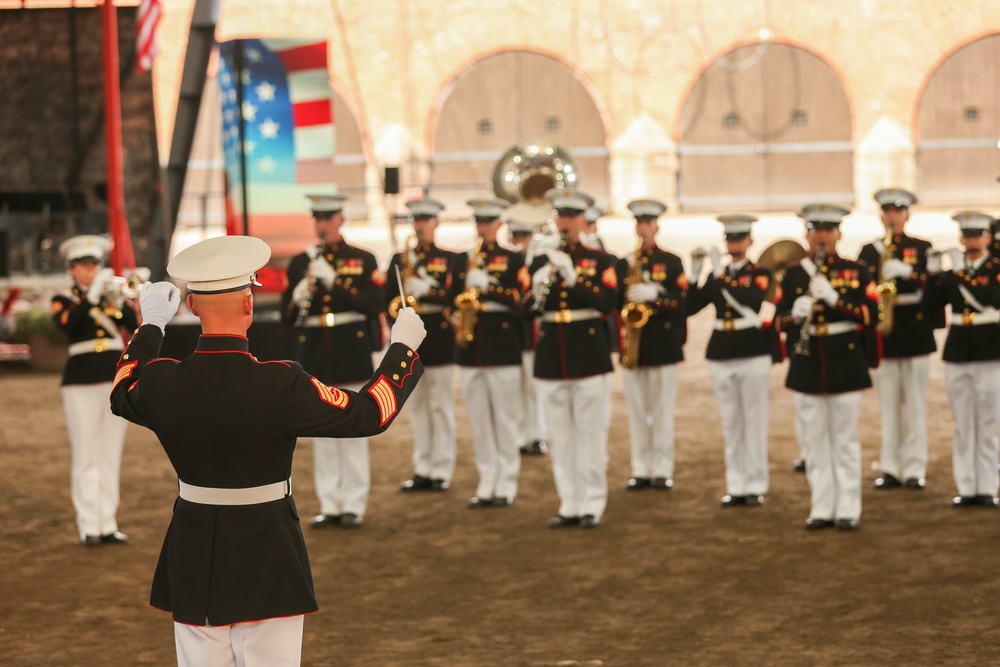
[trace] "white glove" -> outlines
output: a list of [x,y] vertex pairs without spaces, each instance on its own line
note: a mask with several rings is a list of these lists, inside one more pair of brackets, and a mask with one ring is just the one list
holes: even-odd
[[812,310],[815,299],[810,296],[804,295],[798,297],[793,303],[791,311],[791,315],[796,322],[801,322],[807,317]]
[[552,251],[558,250],[561,240],[560,236],[555,234],[545,235],[539,234],[535,234],[529,243],[526,253],[525,263],[530,265],[534,258],[545,255]]
[[482,291],[485,291],[490,283],[490,277],[488,273],[481,269],[473,268],[467,272],[465,283],[466,287],[470,289],[478,289]]
[[143,325],[155,325],[164,333],[167,324],[177,311],[180,303],[180,289],[171,283],[163,281],[155,283],[146,282],[142,285],[139,295],[139,308],[143,321]]
[[110,266],[99,271],[95,276],[88,290],[87,297],[88,302],[96,306],[100,301],[109,283],[114,276],[114,271]]
[[832,306],[836,305],[839,298],[837,291],[832,286],[827,278],[818,274],[811,280],[810,287],[810,295],[817,299],[821,300]]
[[546,281],[550,281],[554,279],[554,272],[553,268],[546,264],[535,272],[532,277],[532,292],[536,295],[540,294]]
[[703,247],[699,246],[692,251],[691,258],[691,274],[692,281],[696,283],[698,280],[702,271],[705,256],[707,255],[707,251]]
[[320,256],[312,260],[308,267],[308,275],[315,279],[319,280],[325,287],[328,291],[332,288],[337,275],[332,265],[326,261],[325,257]]
[[420,317],[412,307],[405,307],[400,309],[396,320],[391,329],[390,343],[401,343],[413,350],[417,349],[426,335],[426,330]]
[[304,278],[294,287],[292,294],[292,300],[297,304],[310,297],[311,280],[308,278]]
[[937,274],[941,272],[942,268],[942,253],[938,250],[932,249],[927,251],[927,258],[926,267],[929,274]]
[[994,307],[987,307],[982,311],[974,314],[976,324],[983,323],[988,323],[995,324],[1000,323],[1000,312]]
[[711,265],[711,274],[718,276],[721,272],[721,254],[719,249],[713,246],[709,250],[708,254]]
[[912,274],[913,269],[909,264],[897,259],[893,258],[886,261],[882,267],[882,275],[888,280],[904,278],[909,278]]
[[551,251],[547,253],[550,262],[557,268],[565,283],[576,284],[577,276],[573,261],[566,252],[556,251]]
[[957,271],[965,266],[965,254],[960,248],[950,248],[945,251],[951,262],[951,271]]
[[430,291],[434,283],[430,279],[414,276],[404,281],[404,289],[407,296],[411,296],[419,300],[427,295]]
[[638,303],[645,303],[655,301],[659,295],[659,289],[657,284],[643,282],[628,286],[626,290],[626,296],[629,302]]

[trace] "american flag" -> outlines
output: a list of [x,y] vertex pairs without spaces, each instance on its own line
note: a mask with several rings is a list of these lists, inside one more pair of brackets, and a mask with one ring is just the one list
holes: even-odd
[[140,72],[147,72],[151,70],[153,61],[156,55],[156,30],[161,14],[160,0],[141,0],[137,12],[137,34],[136,41],[137,67]]
[[[219,76],[221,95],[228,208],[238,220],[242,217],[243,188],[247,194],[248,232],[265,239],[278,257],[296,254],[314,240],[308,217],[308,203],[304,195],[311,192],[335,192],[333,159],[335,140],[332,97],[327,66],[327,45],[326,41],[278,39],[246,39],[221,43]],[[241,221],[230,227],[230,233],[243,230]],[[242,71],[236,75],[238,58],[242,59]],[[242,121],[244,138],[240,145],[240,125]],[[240,108],[238,87],[242,88],[242,104]]]

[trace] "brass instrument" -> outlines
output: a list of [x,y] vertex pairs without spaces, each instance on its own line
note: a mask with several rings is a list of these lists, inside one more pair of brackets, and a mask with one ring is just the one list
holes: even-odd
[[894,327],[894,309],[898,292],[895,280],[886,279],[884,272],[884,267],[887,261],[894,258],[895,247],[893,243],[893,233],[890,226],[883,242],[883,248],[880,256],[879,273],[879,281],[877,286],[878,302],[878,320],[877,327],[879,332],[884,336],[890,336]]
[[[794,349],[795,354],[800,356],[807,357],[811,356],[809,349],[810,339],[811,335],[809,330],[812,325],[816,309],[816,300],[814,299],[813,305],[808,315],[802,323],[799,336]],[[816,251],[816,257],[815,261],[816,269],[816,273],[826,273],[825,260],[825,246],[819,245]]]
[[[311,306],[313,289],[309,289],[305,294],[297,303],[298,310],[295,323],[295,328],[303,328],[308,317]],[[305,252],[310,261],[319,256],[322,251],[323,246],[322,242],[318,244],[308,247]],[[313,278],[311,287],[315,288],[317,278]],[[306,278],[310,277],[307,269]]]
[[[477,288],[467,288],[455,298],[454,303],[457,309],[454,316],[456,345],[465,349],[475,338],[475,330],[478,319],[478,314],[483,310],[484,306],[480,300],[481,290]],[[481,237],[469,256],[466,268],[466,275],[470,270],[481,267],[481,257],[480,253],[483,241]]]
[[142,285],[148,277],[144,278],[140,273],[138,269],[137,272],[126,276],[113,276],[105,287],[104,295],[111,299],[116,299],[122,297],[127,300],[135,300],[138,296]]
[[[621,316],[625,329],[620,362],[623,368],[632,369],[638,365],[643,329],[646,325],[652,313],[652,309],[645,303],[627,302],[621,311]],[[641,260],[643,242],[640,240],[634,253],[630,259],[628,273],[624,280],[626,286],[637,284],[644,282]]]
[[511,202],[521,201],[533,206],[544,206],[550,210],[545,195],[551,188],[577,188],[579,169],[566,150],[558,146],[539,141],[533,141],[519,144],[509,149],[500,159],[495,166],[492,179],[494,194]]
[[[417,242],[412,234],[408,239],[403,250],[400,254],[400,262],[399,266],[400,278],[403,283],[412,278],[416,275],[415,263],[412,255]],[[398,317],[399,312],[403,307],[403,298],[398,294],[390,303],[388,309],[388,317],[395,319]],[[405,298],[405,307],[412,307],[417,314],[421,313],[420,303],[418,299],[411,294],[407,294]]]
[[773,303],[778,287],[781,283],[785,272],[789,266],[808,256],[808,251],[798,242],[791,240],[780,240],[773,243],[764,250],[758,259],[757,263],[771,270],[774,275],[765,297],[766,301]]

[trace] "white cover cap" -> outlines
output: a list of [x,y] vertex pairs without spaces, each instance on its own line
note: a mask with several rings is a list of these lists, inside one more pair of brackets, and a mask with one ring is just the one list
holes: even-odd
[[727,214],[716,217],[716,219],[723,224],[725,234],[749,234],[751,231],[752,223],[757,221],[756,217],[744,214]]
[[442,203],[431,198],[423,198],[421,199],[407,201],[406,205],[409,210],[411,215],[415,218],[429,218],[436,217],[446,207]]
[[992,216],[978,211],[965,211],[959,212],[952,216],[952,219],[958,222],[960,229],[965,230],[990,230],[993,220]]
[[191,293],[208,294],[230,292],[253,285],[259,285],[255,280],[255,272],[266,265],[271,255],[270,247],[261,239],[249,236],[223,236],[205,240],[191,246],[180,253],[168,264],[167,271],[174,279],[187,282],[187,288]]
[[646,199],[637,199],[631,201],[626,205],[636,218],[644,218],[648,217],[657,218],[661,216],[667,209],[666,205],[661,202],[654,199],[644,198]]
[[894,206],[898,208],[908,208],[917,202],[917,197],[912,193],[906,190],[899,188],[889,188],[880,190],[873,195],[874,198],[880,206]]
[[111,247],[111,242],[107,237],[95,235],[80,235],[69,238],[60,244],[59,251],[68,264],[88,257],[103,263]]
[[481,199],[471,199],[466,202],[469,206],[473,208],[473,216],[478,219],[487,220],[491,220],[499,218],[510,204],[507,200],[479,198]]
[[545,195],[552,205],[557,210],[572,210],[583,213],[595,203],[592,197],[581,191],[569,188],[554,188],[547,191]]
[[347,196],[343,195],[317,194],[310,194],[306,195],[311,202],[310,209],[313,214],[320,213],[336,213],[342,211]]
[[828,225],[839,225],[843,217],[849,214],[849,210],[837,205],[822,203],[817,203],[804,206],[798,213],[799,217],[803,218],[808,223]]
[[544,224],[551,218],[552,208],[546,205],[535,205],[524,202],[518,202],[506,209],[506,214],[508,230],[512,233],[534,233],[540,225]]

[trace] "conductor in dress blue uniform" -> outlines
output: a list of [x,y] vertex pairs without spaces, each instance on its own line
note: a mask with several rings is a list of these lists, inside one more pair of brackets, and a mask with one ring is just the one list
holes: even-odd
[[996,507],[999,483],[997,466],[1000,453],[1000,300],[1000,260],[989,253],[991,217],[981,212],[965,211],[953,216],[960,226],[962,250],[955,248],[946,251],[950,259],[950,271],[942,272],[941,253],[933,252],[928,254],[928,271],[935,276],[930,287],[932,308],[950,306],[950,323],[942,354],[947,392],[954,417],[953,467],[955,481],[959,495],[952,500],[957,507],[975,506]]
[[543,249],[531,264],[532,290],[536,305],[541,312],[541,331],[535,359],[536,391],[550,429],[551,456],[556,487],[560,500],[559,513],[548,523],[551,528],[574,526],[593,528],[599,524],[607,503],[608,374],[612,371],[611,344],[606,320],[616,305],[618,285],[614,258],[603,251],[582,245],[581,236],[586,224],[584,212],[594,202],[590,196],[573,189],[552,189],[546,195],[556,212],[556,227],[565,240]]
[[521,310],[523,295],[530,289],[530,280],[521,254],[498,245],[497,237],[501,224],[501,216],[509,202],[495,199],[474,199],[467,202],[472,208],[478,240],[473,248],[456,256],[453,274],[452,318],[456,329],[455,359],[458,366],[460,384],[470,422],[473,449],[479,480],[475,496],[468,502],[471,508],[510,506],[516,496],[520,469],[519,430],[522,403],[520,394],[522,345]]
[[69,293],[56,295],[50,304],[55,324],[68,335],[69,358],[63,373],[61,390],[72,452],[71,491],[80,543],[85,546],[126,543],[128,537],[119,531],[116,516],[119,503],[119,473],[127,422],[112,414],[106,403],[115,373],[115,364],[127,338],[137,325],[136,313],[120,296],[109,290],[113,285],[113,270],[102,267],[109,248],[109,241],[104,236],[84,235],[70,238],[61,244],[60,249],[74,283]]
[[173,278],[187,283],[189,309],[201,319],[202,333],[194,353],[183,360],[157,358],[165,326],[178,307],[179,289],[168,282],[144,285],[139,300],[144,322],[120,357],[111,398],[113,412],[154,431],[178,476],[179,492],[153,579],[150,604],[173,614],[178,665],[299,665],[304,615],[317,610],[310,567],[291,487],[292,457],[298,437],[356,438],[372,436],[388,429],[423,371],[416,350],[425,332],[413,310],[404,310],[392,331],[391,342],[380,366],[358,392],[337,389],[308,374],[298,363],[287,361],[260,362],[249,354],[246,335],[253,318],[253,272],[266,264],[271,252],[262,240],[251,237],[220,237],[201,242],[178,254],[167,268]]
[[664,203],[651,199],[637,199],[627,204],[636,219],[635,228],[639,240],[636,251],[618,262],[618,283],[624,287],[619,306],[629,309],[646,309],[648,320],[643,327],[630,329],[627,311],[622,310],[623,330],[620,360],[623,370],[625,399],[628,412],[631,447],[631,476],[625,488],[635,490],[653,487],[665,490],[672,488],[675,459],[674,425],[677,388],[677,364],[683,360],[683,345],[686,339],[684,308],[688,285],[680,257],[657,246],[655,240],[659,228],[658,219],[666,210]]
[[[378,319],[382,308],[384,276],[379,270],[374,254],[348,244],[342,236],[344,195],[310,195],[311,211],[319,243],[291,259],[287,273],[287,287],[282,296],[283,322],[299,329],[297,359],[305,369],[323,382],[344,389],[359,390],[373,371],[372,352],[382,347]],[[321,512],[310,521],[313,528],[334,526],[355,527],[361,524],[366,509],[370,485],[370,466],[367,438],[318,438],[313,439],[316,488]]]
[[915,195],[900,188],[878,190],[874,196],[881,208],[881,218],[886,230],[885,238],[878,239],[862,247],[858,260],[867,264],[877,284],[890,283],[895,286],[892,330],[882,332],[882,361],[873,375],[881,409],[882,443],[880,462],[881,476],[875,483],[877,489],[890,489],[904,486],[914,489],[924,488],[928,456],[928,441],[926,415],[930,354],[936,350],[934,335],[934,317],[926,311],[926,256],[931,244],[927,241],[909,236],[904,231],[910,209],[917,200]]
[[406,202],[413,221],[414,238],[404,250],[393,257],[389,267],[390,280],[385,293],[386,308],[391,309],[391,303],[400,296],[395,278],[397,267],[403,277],[406,296],[419,302],[417,309],[429,334],[422,347],[422,358],[425,368],[424,379],[410,400],[409,413],[413,428],[414,448],[413,460],[414,474],[399,486],[402,492],[446,491],[450,486],[456,463],[455,403],[454,394],[454,332],[445,315],[452,283],[451,269],[455,253],[442,249],[435,244],[435,231],[439,223],[438,216],[445,206],[431,197]]
[[[725,445],[726,493],[721,502],[724,507],[760,505],[768,488],[768,459],[767,436],[770,372],[772,361],[772,347],[760,315],[760,310],[773,279],[772,271],[749,260],[746,253],[752,243],[751,229],[756,217],[732,213],[718,218],[724,227],[727,250],[732,261],[722,269],[717,254],[711,253],[712,268],[703,286],[693,284],[688,292],[687,314],[692,316],[708,305],[714,306],[716,317],[706,353],[712,385],[718,403]],[[692,275],[697,268],[699,274],[706,253],[697,249],[692,257]]]
[[874,324],[875,286],[866,265],[837,256],[836,244],[840,236],[839,225],[847,210],[831,204],[810,204],[798,214],[813,226],[811,255],[786,270],[776,301],[775,325],[793,335],[797,342],[791,352],[786,387],[801,394],[797,403],[807,444],[806,460],[812,507],[805,527],[811,531],[835,527],[842,530],[856,530],[861,512],[861,450],[858,427],[862,390],[872,386],[864,333]]

